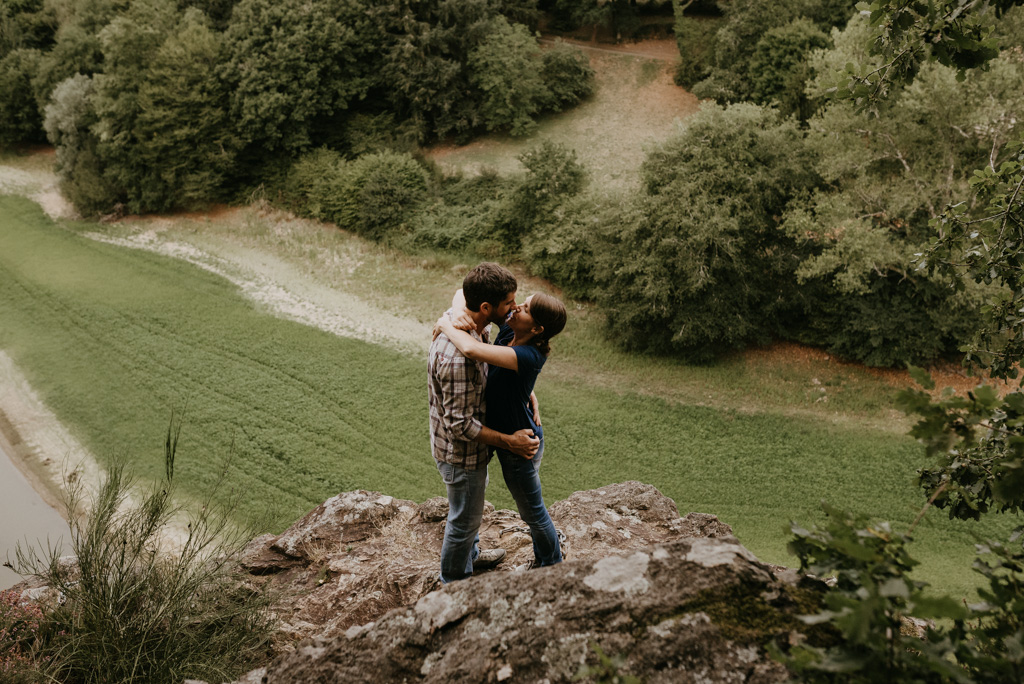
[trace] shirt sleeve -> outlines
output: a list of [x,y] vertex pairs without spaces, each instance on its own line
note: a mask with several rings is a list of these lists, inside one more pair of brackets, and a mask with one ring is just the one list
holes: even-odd
[[543,365],[546,359],[539,349],[531,345],[519,345],[511,348],[516,352],[518,368],[520,373],[526,370],[535,372],[539,372]]
[[459,354],[453,358],[447,359],[439,366],[437,376],[443,388],[441,395],[443,399],[443,419],[447,433],[451,438],[466,441],[472,441],[481,433],[482,425],[476,415],[475,408],[480,406],[482,399],[482,387],[477,376],[479,372],[473,362]]

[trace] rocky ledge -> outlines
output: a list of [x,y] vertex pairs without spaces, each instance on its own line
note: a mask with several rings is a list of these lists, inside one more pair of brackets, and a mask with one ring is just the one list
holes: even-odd
[[786,670],[767,656],[764,646],[771,641],[792,642],[808,638],[797,616],[816,611],[825,585],[791,571],[761,563],[733,537],[731,529],[713,516],[693,512],[681,518],[674,502],[649,484],[627,482],[578,493],[549,507],[553,520],[566,537],[566,562],[550,568],[522,569],[533,556],[529,531],[514,512],[486,507],[481,533],[481,547],[506,547],[509,557],[497,569],[445,587],[435,584],[448,502],[440,497],[418,504],[373,492],[346,492],[323,503],[279,536],[268,535],[252,540],[241,562],[246,572],[261,577],[284,597],[278,608],[282,626],[275,661],[239,681],[273,683],[355,681],[448,682],[557,682],[607,680],[614,674],[636,676],[648,682],[771,682],[787,680]]

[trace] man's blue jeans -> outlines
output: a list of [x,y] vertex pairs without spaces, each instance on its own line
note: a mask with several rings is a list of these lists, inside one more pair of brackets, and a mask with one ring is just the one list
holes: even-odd
[[446,584],[453,581],[464,579],[472,575],[474,561],[479,553],[479,538],[478,533],[481,522],[488,479],[487,467],[471,470],[443,462],[435,462],[447,489],[449,510],[441,553],[441,581]]
[[563,561],[555,528],[542,497],[539,469],[544,448],[543,437],[539,449],[533,459],[527,459],[507,451],[497,450],[505,482],[516,503],[521,519],[530,527],[535,557],[535,568],[552,565]]

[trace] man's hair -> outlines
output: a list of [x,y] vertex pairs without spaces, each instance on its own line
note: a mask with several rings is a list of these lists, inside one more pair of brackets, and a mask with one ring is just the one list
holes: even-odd
[[517,282],[515,276],[507,269],[493,262],[482,262],[469,272],[463,282],[463,292],[467,308],[471,311],[478,312],[482,303],[487,302],[495,307],[499,306],[509,293],[517,290]]

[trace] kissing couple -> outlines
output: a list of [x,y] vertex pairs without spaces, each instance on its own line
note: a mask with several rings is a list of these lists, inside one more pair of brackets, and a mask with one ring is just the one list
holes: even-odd
[[[444,584],[469,577],[475,571],[495,567],[505,556],[505,549],[479,550],[479,537],[490,458],[497,453],[505,482],[516,503],[520,517],[530,527],[534,552],[533,568],[561,563],[562,555],[556,530],[542,499],[539,469],[544,449],[544,438],[534,384],[550,352],[550,340],[563,330],[568,315],[561,300],[538,292],[516,303],[518,285],[514,274],[496,263],[484,262],[469,271],[449,308],[436,323],[428,357],[428,389],[431,450],[447,492],[449,510],[441,554],[440,581]],[[490,324],[500,326],[494,342],[490,343]]]

